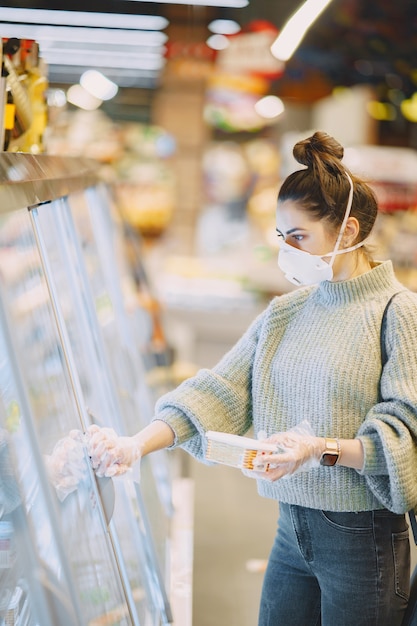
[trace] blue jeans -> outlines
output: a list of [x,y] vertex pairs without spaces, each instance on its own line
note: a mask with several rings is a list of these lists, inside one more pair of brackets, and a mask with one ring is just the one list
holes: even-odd
[[410,552],[408,526],[404,515],[398,515],[385,510],[354,513],[337,513],[311,509],[292,505],[281,504],[278,529],[264,578],[258,626],[400,626],[408,601],[410,582]]

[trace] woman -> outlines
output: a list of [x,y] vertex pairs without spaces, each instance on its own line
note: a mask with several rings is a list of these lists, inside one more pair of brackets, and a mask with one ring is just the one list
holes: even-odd
[[[90,451],[98,475],[122,473],[142,456],[160,448],[180,446],[202,461],[205,454],[205,431],[214,430],[243,435],[253,425],[255,434],[262,431],[284,451],[268,457],[269,472],[256,472],[259,494],[279,501],[279,527],[266,572],[261,599],[259,626],[335,626],[395,626],[401,624],[409,593],[409,553],[408,528],[404,513],[417,502],[417,386],[413,380],[417,367],[417,295],[405,289],[395,278],[391,262],[374,263],[365,246],[377,214],[377,202],[370,187],[342,166],[343,148],[327,134],[319,132],[294,146],[294,156],[304,168],[289,175],[279,191],[277,210],[277,232],[281,242],[278,262],[288,278],[301,288],[274,299],[238,342],[212,370],[203,370],[157,402],[154,422],[133,437],[116,437],[92,427]],[[382,315],[391,296],[384,339],[388,357],[381,373],[380,335]]]

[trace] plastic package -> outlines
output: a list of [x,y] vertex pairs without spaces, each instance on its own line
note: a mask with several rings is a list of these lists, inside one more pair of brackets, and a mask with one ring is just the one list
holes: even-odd
[[[214,431],[209,431],[205,433],[208,441],[206,455],[206,459],[210,461],[242,469],[254,470],[254,462],[258,457],[258,451],[277,453],[277,445],[269,443],[262,443],[258,440],[247,437]],[[256,471],[268,471],[268,465],[266,459],[261,468],[258,461]]]

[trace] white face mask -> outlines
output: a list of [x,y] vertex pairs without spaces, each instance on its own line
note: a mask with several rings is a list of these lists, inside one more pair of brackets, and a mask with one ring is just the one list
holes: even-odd
[[[350,186],[349,196],[346,210],[343,222],[334,248],[332,252],[321,255],[315,255],[292,246],[283,241],[280,242],[280,248],[278,258],[278,265],[290,282],[297,285],[308,285],[317,283],[326,280],[332,280],[333,276],[333,264],[336,256],[342,254],[350,252],[364,245],[365,240],[351,247],[339,251],[339,247],[347,221],[351,211],[353,195],[353,184],[350,176],[346,174],[349,180]],[[324,257],[330,257],[330,262],[325,262]]]

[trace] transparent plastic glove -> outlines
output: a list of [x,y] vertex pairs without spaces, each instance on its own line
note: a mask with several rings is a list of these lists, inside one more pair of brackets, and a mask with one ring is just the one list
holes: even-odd
[[73,430],[65,437],[59,440],[55,445],[51,454],[44,456],[44,460],[50,482],[52,483],[61,502],[63,502],[68,495],[77,489],[78,485],[84,480],[88,470],[86,460],[85,439],[82,431]]
[[113,429],[104,427],[102,428],[94,425],[89,427],[87,432],[88,438],[88,451],[93,469],[98,477],[113,477],[122,475],[134,468],[135,472],[134,478],[138,483],[140,476],[139,467],[142,454],[142,449],[135,437],[119,436]]
[[[265,451],[265,453],[260,452],[255,459],[254,466],[256,465],[253,470],[245,468],[241,470],[243,474],[247,477],[256,479],[263,478],[269,478],[268,474],[270,467],[270,461],[269,461],[271,453],[270,451]],[[257,435],[257,440],[260,442],[264,441],[270,443],[266,431],[260,430]],[[279,453],[280,449],[277,445],[277,453]]]
[[[272,481],[304,471],[309,471],[311,468],[320,466],[321,446],[321,440],[315,436],[310,424],[305,420],[293,428],[285,432],[275,434],[265,440],[270,443],[276,443],[279,450],[277,453],[258,453],[254,463],[254,472],[258,478],[263,478]],[[256,465],[264,466],[267,459],[269,466],[267,471],[256,471]]]

